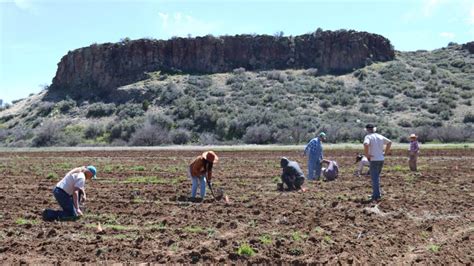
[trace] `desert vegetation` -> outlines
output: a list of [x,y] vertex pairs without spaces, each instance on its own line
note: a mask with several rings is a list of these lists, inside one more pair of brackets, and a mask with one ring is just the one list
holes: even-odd
[[103,102],[99,99],[73,100],[67,97],[56,101],[42,99],[34,101],[23,100],[0,112],[0,144],[6,146],[84,146],[125,145],[148,146],[175,144],[232,144],[236,143],[265,144],[277,143],[286,144],[304,143],[318,131],[323,130],[329,132],[329,142],[360,142],[364,134],[362,130],[365,123],[376,123],[380,132],[396,141],[405,142],[409,133],[418,133],[422,142],[456,142],[473,141],[473,128],[472,97],[474,93],[474,56],[459,45],[453,44],[447,47],[432,51],[398,52],[394,61],[375,63],[345,75],[318,75],[317,69],[295,70],[279,70],[252,72],[239,68],[230,73],[207,75],[168,74],[157,72],[147,74],[150,78],[118,89],[119,100],[115,102]]

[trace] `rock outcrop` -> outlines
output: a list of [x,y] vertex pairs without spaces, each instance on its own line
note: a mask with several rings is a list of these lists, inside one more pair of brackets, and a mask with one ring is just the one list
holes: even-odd
[[174,38],[166,41],[145,39],[116,43],[96,44],[72,51],[63,57],[58,65],[57,73],[50,88],[50,93],[62,93],[73,97],[93,95],[108,98],[117,87],[135,82],[147,78],[146,72],[165,71],[206,74],[231,71],[236,68],[242,67],[248,70],[263,70],[297,68],[317,68],[320,74],[336,74],[345,73],[364,66],[373,61],[385,61],[392,60],[395,55],[394,50],[389,40],[379,35],[362,32],[341,30],[337,31],[323,31],[319,29],[312,34],[308,34],[292,37],[284,37],[264,35],[242,35],[217,37],[209,36],[193,38]]
[[474,40],[473,42],[469,42],[463,45],[463,48],[468,50],[470,53],[474,53]]

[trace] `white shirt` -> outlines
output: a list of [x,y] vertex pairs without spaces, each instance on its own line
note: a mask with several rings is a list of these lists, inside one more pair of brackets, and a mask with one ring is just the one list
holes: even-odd
[[57,183],[56,187],[58,187],[62,189],[67,193],[72,196],[74,192],[75,188],[77,188],[84,189],[85,183],[85,174],[81,172],[79,173],[68,173],[62,180]]
[[390,140],[383,136],[379,134],[375,133],[371,133],[367,135],[366,135],[364,139],[364,145],[368,144],[369,146],[369,155],[371,156],[370,160],[373,161],[383,161],[384,159],[384,145],[392,142]]
[[363,157],[359,163],[359,166],[357,172],[358,175],[361,174],[364,166],[369,166],[370,164],[370,163],[366,157],[364,155]]

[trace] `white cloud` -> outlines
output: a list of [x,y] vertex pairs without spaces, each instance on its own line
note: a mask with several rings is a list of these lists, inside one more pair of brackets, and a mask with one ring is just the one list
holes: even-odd
[[28,0],[15,0],[13,1],[16,6],[20,9],[24,10],[28,10],[32,8],[32,2]]
[[443,2],[446,2],[442,0],[424,0],[423,3],[421,11],[422,11],[422,15],[426,17],[431,17]]
[[441,37],[449,39],[454,39],[455,35],[454,33],[450,32],[442,32],[439,34],[440,36]]
[[189,34],[196,36],[203,36],[212,33],[217,28],[215,24],[209,22],[203,21],[184,13],[178,12],[172,14],[159,12],[159,20],[160,34],[162,37],[169,38],[175,36],[185,37]]
[[469,12],[468,17],[466,20],[468,24],[473,25],[474,25],[474,5],[472,5]]

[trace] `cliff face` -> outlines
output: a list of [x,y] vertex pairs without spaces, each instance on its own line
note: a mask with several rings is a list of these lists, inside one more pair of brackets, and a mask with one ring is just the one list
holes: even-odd
[[474,53],[474,40],[473,42],[469,42],[463,45],[463,48],[468,50],[470,53]]
[[394,51],[389,40],[379,35],[363,32],[347,31],[343,30],[334,32],[319,30],[315,33],[291,37],[280,37],[264,35],[243,35],[216,37],[209,36],[193,38],[177,38],[166,41],[144,39],[113,44],[109,43],[81,48],[68,53],[60,61],[56,75],[50,88],[50,92],[62,92],[74,97],[92,95],[108,97],[115,88],[147,78],[146,72],[161,71],[181,71],[185,73],[214,73],[231,71],[236,68],[243,67],[247,70],[262,70],[296,68],[317,68],[321,74],[331,73],[336,74],[348,72],[364,66],[371,61],[386,61],[394,59]]

